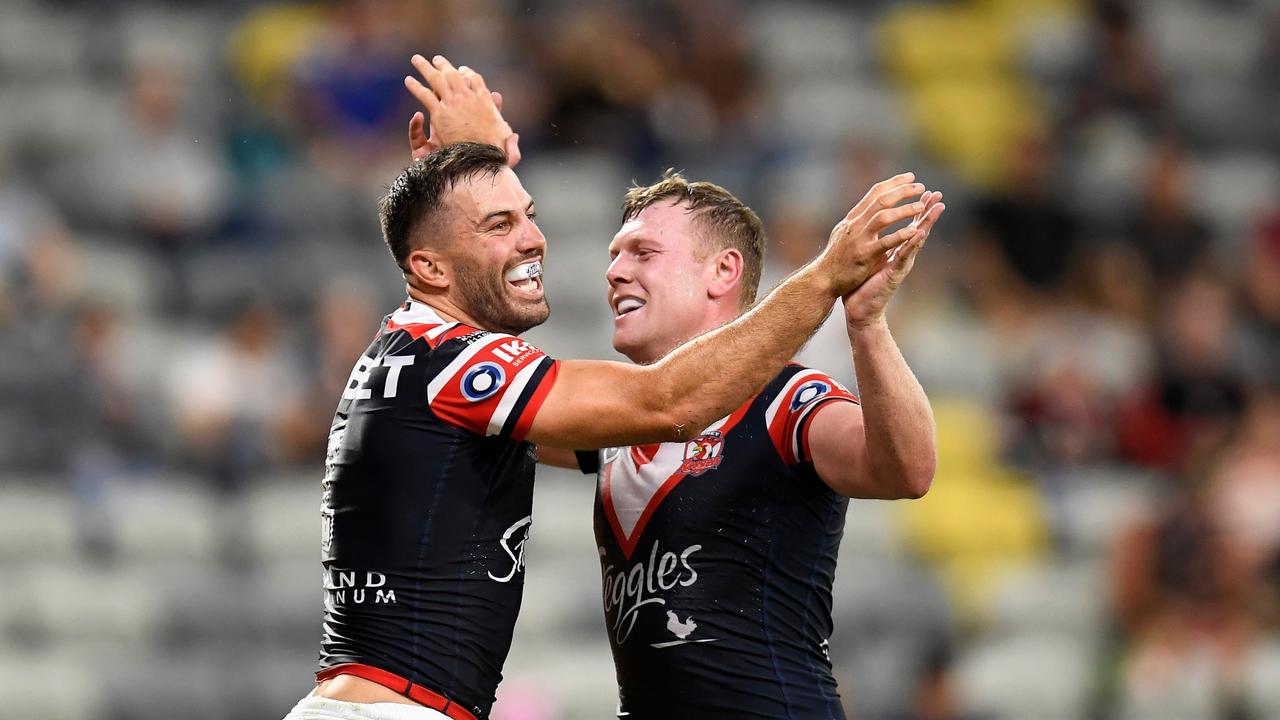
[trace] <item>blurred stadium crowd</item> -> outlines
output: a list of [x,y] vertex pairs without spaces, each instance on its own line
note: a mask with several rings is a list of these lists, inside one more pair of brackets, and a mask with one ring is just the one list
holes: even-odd
[[[949,212],[892,310],[893,329],[935,405],[941,453],[935,489],[921,502],[851,504],[836,590],[836,634],[830,646],[851,716],[868,719],[1280,718],[1280,121],[1280,5],[1271,0],[1028,0],[576,3],[565,0],[359,0],[301,3],[9,1],[0,11],[0,523],[0,715],[16,718],[279,718],[308,687],[319,636],[318,493],[323,445],[339,386],[403,286],[379,240],[374,201],[407,158],[404,127],[413,108],[401,84],[411,52],[439,53],[483,71],[523,141],[523,177],[550,243],[547,270],[553,320],[531,334],[552,355],[611,357],[603,275],[623,189],[673,166],[725,185],[759,210],[770,229],[769,283],[814,254],[831,226],[873,180],[907,168],[947,193]],[[610,718],[616,696],[599,607],[589,478],[540,472],[526,602],[495,719]],[[839,320],[817,334],[801,359],[853,382]]]

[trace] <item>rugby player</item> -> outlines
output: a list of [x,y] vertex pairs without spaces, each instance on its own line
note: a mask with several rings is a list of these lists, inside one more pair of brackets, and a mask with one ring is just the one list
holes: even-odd
[[[828,654],[833,579],[848,498],[917,498],[930,489],[935,465],[934,423],[928,400],[893,340],[885,318],[885,306],[908,273],[932,226],[945,209],[939,193],[925,192],[915,223],[920,232],[842,302],[861,400],[824,372],[792,364],[775,374],[762,391],[688,438],[672,442],[626,445],[577,455],[540,446],[540,460],[596,473],[595,532],[602,564],[604,610],[620,689],[619,718],[844,718]],[[669,173],[653,185],[631,189],[623,204],[623,225],[609,246],[608,300],[615,313],[613,347],[640,365],[657,363],[688,341],[729,323],[753,306],[762,269],[765,234],[758,216],[722,187]],[[431,123],[451,133],[479,126],[455,109],[436,105]],[[411,151],[420,156],[428,142],[419,116],[410,131]],[[414,58],[427,81],[441,85],[448,71]],[[421,97],[424,86],[410,82],[408,87]],[[451,139],[436,132],[433,144]]]
[[[461,142],[435,152],[400,173],[379,206],[384,239],[406,282],[408,300],[387,318],[351,373],[331,425],[322,498],[325,611],[317,687],[291,711],[290,718],[487,718],[518,614],[524,575],[523,548],[531,523],[535,444],[571,448],[687,440],[746,401],[782,369],[839,298],[879,271],[889,250],[916,242],[924,232],[915,225],[880,234],[924,209],[923,188],[907,173],[880,184],[834,228],[826,249],[747,314],[646,365],[591,361],[556,361],[517,336],[549,316],[539,271],[548,248],[534,220],[534,204],[497,146]],[[452,70],[438,92],[447,107],[479,97],[492,104],[488,91]]]

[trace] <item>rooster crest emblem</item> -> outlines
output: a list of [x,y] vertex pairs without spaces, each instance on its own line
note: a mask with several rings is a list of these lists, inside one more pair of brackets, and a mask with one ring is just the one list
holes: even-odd
[[681,622],[674,611],[668,610],[666,614],[668,619],[666,628],[679,639],[684,640],[697,629],[697,624],[690,615],[687,620]]
[[699,476],[710,470],[717,468],[720,464],[724,441],[722,433],[714,431],[699,436],[690,441],[686,445],[683,462],[679,469],[680,473],[692,476]]

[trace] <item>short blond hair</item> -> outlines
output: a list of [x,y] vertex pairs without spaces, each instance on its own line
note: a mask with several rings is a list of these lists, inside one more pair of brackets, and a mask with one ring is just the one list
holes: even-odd
[[673,169],[668,169],[658,181],[648,186],[635,186],[628,191],[622,206],[624,223],[634,218],[645,209],[660,201],[669,200],[686,205],[690,213],[694,214],[707,248],[713,251],[734,248],[740,252],[744,260],[740,294],[740,305],[744,308],[751,306],[755,301],[762,273],[766,236],[763,224],[757,214],[724,188],[713,183],[702,181],[689,181]]

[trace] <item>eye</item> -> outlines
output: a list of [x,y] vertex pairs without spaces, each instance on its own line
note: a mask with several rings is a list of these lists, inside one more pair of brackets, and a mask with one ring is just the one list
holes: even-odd
[[531,211],[526,213],[526,217],[531,221],[535,221],[536,223],[537,214],[535,211]]
[[511,228],[511,222],[503,220],[496,223],[491,227],[491,231],[501,231],[505,232]]

